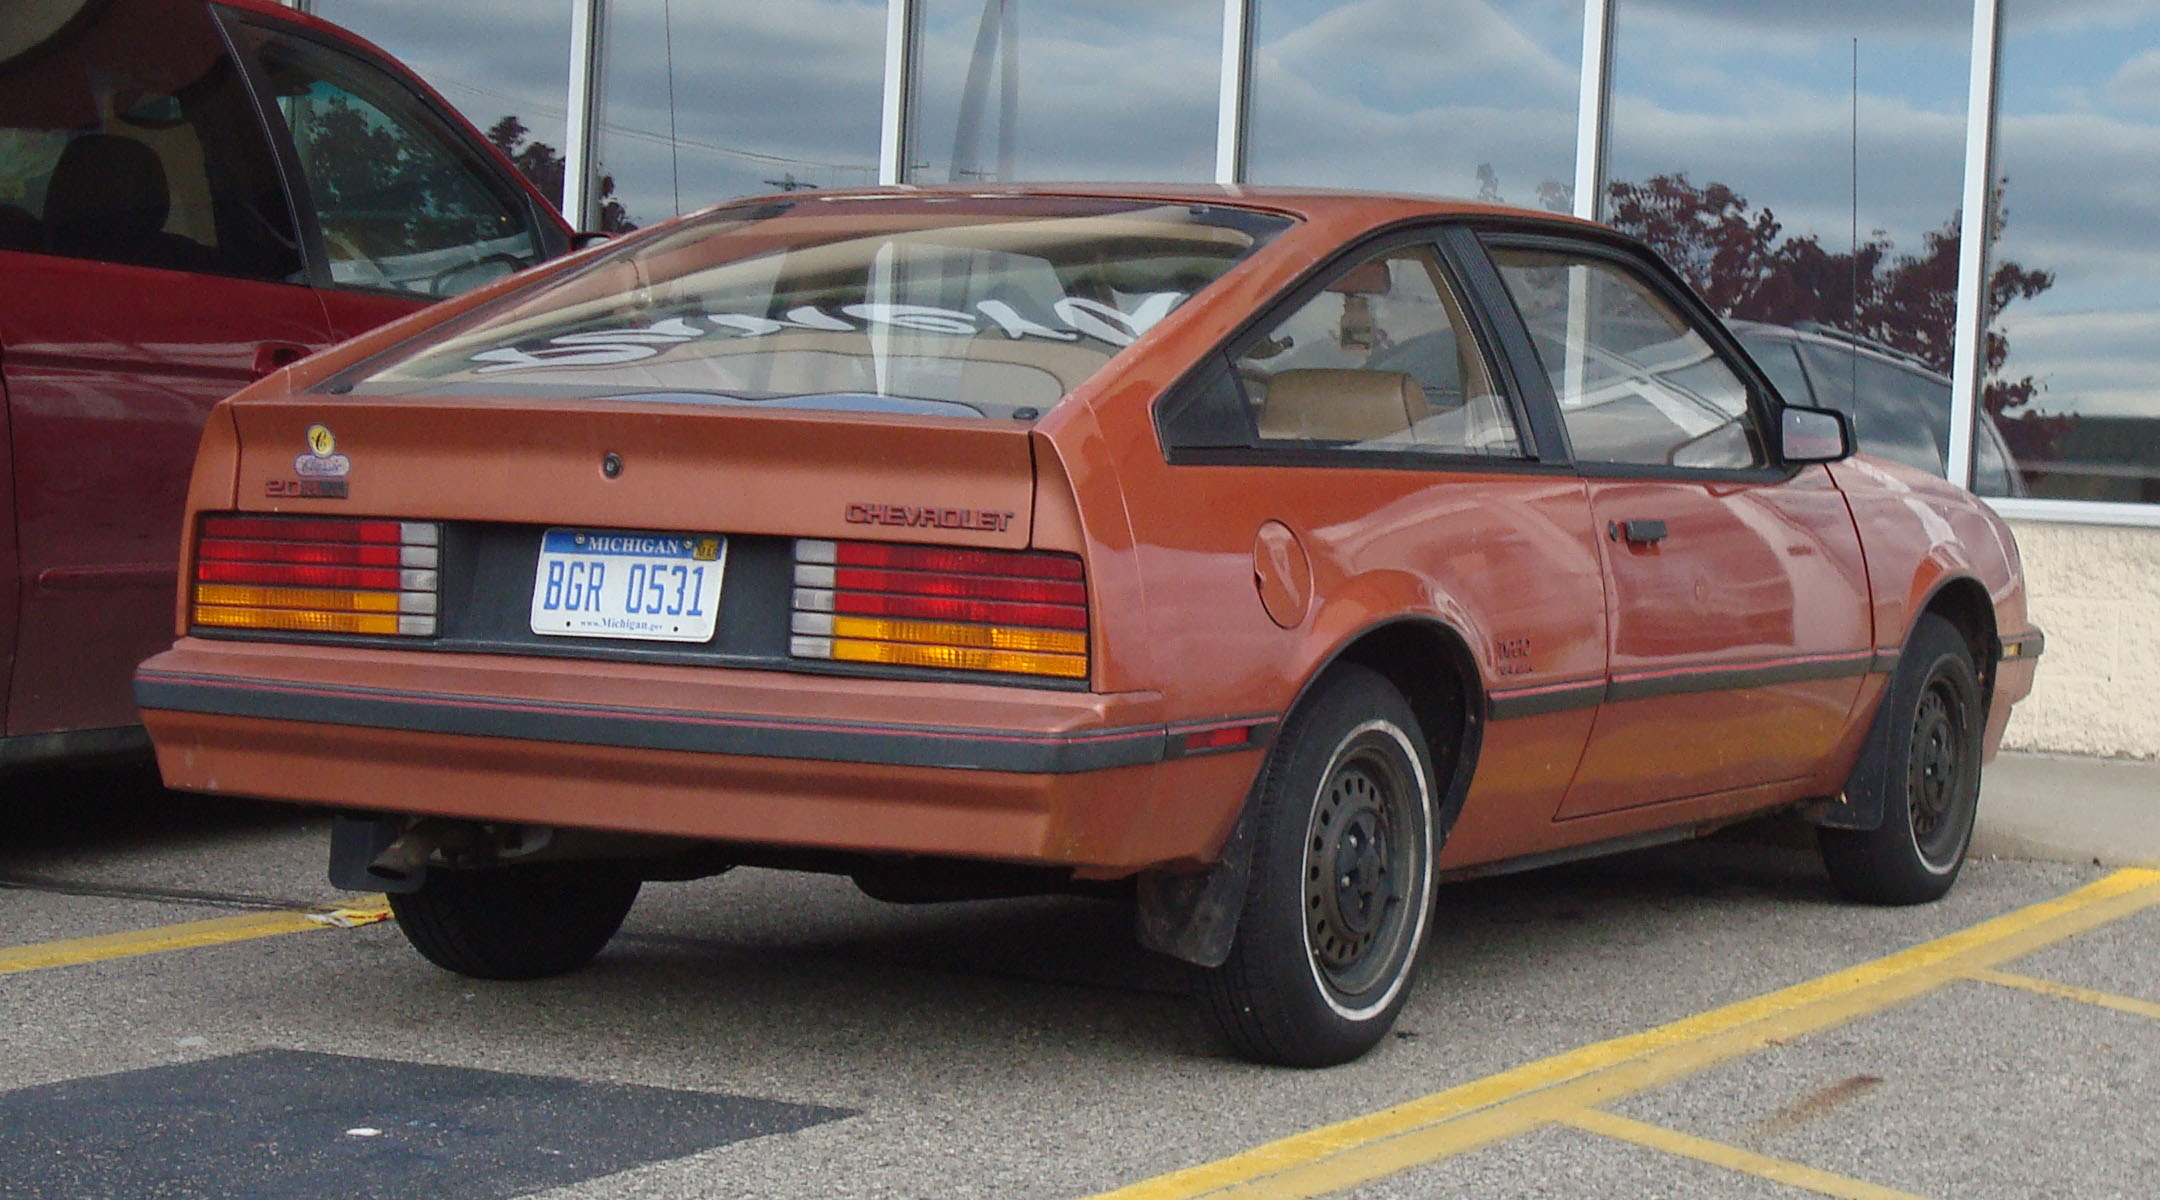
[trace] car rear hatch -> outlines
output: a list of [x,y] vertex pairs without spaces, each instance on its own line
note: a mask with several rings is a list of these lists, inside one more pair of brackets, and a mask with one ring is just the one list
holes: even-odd
[[537,405],[489,398],[305,396],[242,401],[231,408],[239,448],[230,513],[200,512],[191,535],[185,625],[196,636],[286,639],[413,649],[683,663],[1083,687],[1087,673],[1086,585],[1077,555],[1032,549],[1036,449],[1026,423],[719,408],[652,401],[584,400]]

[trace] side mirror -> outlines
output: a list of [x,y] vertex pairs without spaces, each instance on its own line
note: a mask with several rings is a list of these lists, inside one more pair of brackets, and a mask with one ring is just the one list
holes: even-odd
[[1779,452],[1783,461],[1790,464],[1827,463],[1843,460],[1854,452],[1855,440],[1849,418],[1843,413],[1831,409],[1789,405],[1782,409]]
[[571,234],[570,239],[571,250],[581,250],[595,244],[611,240],[615,235],[611,233],[602,231],[578,231]]

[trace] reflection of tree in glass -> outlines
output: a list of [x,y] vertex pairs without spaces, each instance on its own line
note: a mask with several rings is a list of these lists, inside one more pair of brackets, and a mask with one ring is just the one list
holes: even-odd
[[[488,129],[486,136],[542,194],[560,208],[564,189],[565,163],[553,146],[529,138],[529,128],[515,115],[506,115]],[[602,175],[599,182],[600,211],[599,230],[608,233],[624,233],[638,228],[622,202],[615,197],[615,181],[613,175]]]
[[374,258],[474,244],[503,235],[504,216],[497,203],[479,190],[475,180],[444,158],[434,144],[414,138],[399,126],[383,121],[370,107],[354,104],[340,92],[316,98],[298,135],[326,235]]
[[[1812,323],[1836,329],[1914,357],[1944,375],[1952,372],[1961,217],[1954,213],[1941,228],[1924,234],[1922,253],[1895,254],[1890,240],[1879,233],[1850,250],[1825,249],[1817,235],[1786,236],[1770,209],[1756,209],[1724,183],[1694,184],[1682,173],[1608,185],[1608,222],[1644,240],[1677,269],[1723,316],[1789,326]],[[2023,461],[2051,461],[2053,444],[2076,418],[2040,415],[2031,405],[2044,385],[2029,375],[2013,380],[1999,376],[2009,345],[1993,319],[2013,301],[2033,298],[2053,286],[2054,273],[1999,260],[1988,282],[1983,407],[1996,418],[2015,456]]]

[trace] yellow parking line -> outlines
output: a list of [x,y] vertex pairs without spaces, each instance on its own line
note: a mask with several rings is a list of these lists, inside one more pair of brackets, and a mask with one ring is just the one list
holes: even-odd
[[[290,912],[257,913],[168,926],[146,930],[0,949],[0,975],[204,947],[332,927],[341,924],[369,923],[361,918],[373,918],[373,906],[364,899],[358,906],[325,914]],[[333,919],[347,912],[353,915],[343,922]]]
[[1590,1132],[1831,1196],[1851,1200],[1921,1200],[1912,1194],[1738,1148],[1596,1109],[1583,1109],[1557,1117],[1559,1122]]
[[2145,1017],[2160,1019],[2160,1004],[2115,994],[1999,970],[1982,969],[1968,972],[1968,977],[1980,981],[2065,999]]
[[1980,969],[1992,967],[2160,903],[2160,869],[2123,869],[2063,897],[2040,903],[1890,956],[1643,1032],[1580,1048],[1380,1111],[1278,1140],[1242,1153],[1103,1193],[1099,1200],[1180,1200],[1202,1196],[1286,1198],[1325,1195],[1541,1127],[1569,1114],[1689,1076],[1732,1058],[1895,1006]]

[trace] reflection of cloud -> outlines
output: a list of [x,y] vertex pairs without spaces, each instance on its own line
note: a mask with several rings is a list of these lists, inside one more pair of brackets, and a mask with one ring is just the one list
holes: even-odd
[[399,0],[315,0],[314,13],[373,42],[419,74],[482,131],[503,115],[518,115],[537,140],[562,147],[569,64],[570,8],[566,0],[527,4],[518,0],[459,0],[455,3],[416,4]]
[[2105,87],[2106,96],[2114,104],[2131,109],[2160,110],[2160,49],[2150,49],[2127,61]]
[[[607,91],[600,154],[635,220],[648,223],[674,213],[674,171],[680,170],[682,207],[687,211],[734,196],[774,190],[771,181],[791,177],[820,186],[854,186],[875,182],[883,86],[885,7],[882,0],[796,0],[784,5],[752,0],[705,0],[662,7],[658,0],[615,0],[610,13]],[[672,34],[675,110],[670,113],[666,47]],[[671,124],[680,143],[671,161],[667,140]]]
[[[1215,0],[1119,0],[1130,11],[1106,12],[1102,5],[1039,5],[1018,0],[1018,119],[1015,130],[1015,172],[1025,179],[1134,179],[1205,180],[1213,177],[1221,46],[1221,4]],[[945,0],[930,7],[920,61],[924,90],[913,158],[924,181],[944,180],[950,170],[962,85],[967,75],[982,5],[976,0]],[[994,73],[976,156],[979,166],[994,169],[999,94]]]
[[2093,415],[2160,416],[2160,305],[2138,312],[2071,312],[2047,314],[2009,310],[1997,324],[2008,339],[2012,351],[2001,373],[2012,379],[2031,374],[2045,386],[2036,406],[2043,412],[2071,411]]
[[[1508,201],[1534,206],[1540,182],[1572,180],[1581,7],[1572,4],[1510,5],[1511,19],[1486,0],[1356,0],[1280,30],[1270,20],[1283,10],[1263,5],[1255,67],[1251,178],[1257,181],[1475,194],[1477,165],[1492,163]],[[1563,58],[1539,37],[1557,32],[1567,49]]]
[[[1852,36],[1956,33],[1961,38],[1969,36],[1973,6],[1960,0],[1811,0],[1803,5],[1786,0],[1624,0],[1621,21],[1653,20],[1676,30],[1689,30],[1708,40],[1726,42],[1737,33],[1765,48],[1764,38],[1791,40],[1785,44],[1840,41]],[[2149,0],[2045,0],[2045,4],[2021,4],[2006,18],[2018,28],[2076,28],[2133,20],[2149,14]]]

